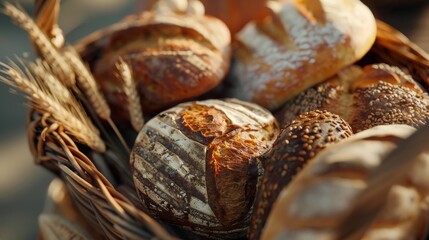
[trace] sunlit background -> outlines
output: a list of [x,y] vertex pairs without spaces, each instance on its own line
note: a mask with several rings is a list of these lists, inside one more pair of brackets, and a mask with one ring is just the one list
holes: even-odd
[[[36,239],[38,233],[37,216],[42,210],[47,186],[53,177],[50,173],[34,164],[27,148],[26,131],[25,127],[26,109],[23,99],[18,96],[11,94],[5,85],[0,84],[0,240]],[[137,0],[64,0],[61,7],[62,11],[59,23],[67,35],[67,41],[72,43],[91,32],[101,27],[117,21],[129,13],[137,10]],[[377,16],[399,29],[424,49],[429,51],[429,6],[426,0],[407,0],[403,1],[397,0],[376,1],[366,0]],[[9,21],[4,15],[0,15],[0,61],[7,61],[7,59],[27,52],[31,53],[30,44],[26,34],[20,29]],[[29,0],[15,1],[23,6],[29,13],[33,12],[33,1]],[[377,1],[377,6],[373,3]]]

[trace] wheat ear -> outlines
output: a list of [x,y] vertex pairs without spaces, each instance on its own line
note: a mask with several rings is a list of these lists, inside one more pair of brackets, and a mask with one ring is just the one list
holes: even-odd
[[58,18],[60,11],[60,0],[35,0],[35,20],[40,29],[45,33],[56,48],[59,49],[63,46],[65,41],[62,29],[58,25]]
[[57,78],[62,81],[65,85],[69,87],[75,85],[75,77],[73,71],[67,63],[64,58],[45,34],[37,25],[32,18],[27,15],[24,11],[17,8],[17,7],[10,3],[5,2],[3,12],[7,15],[29,34],[30,38],[39,49],[41,54],[47,63],[52,67],[52,71]]
[[100,118],[107,121],[117,136],[127,152],[131,152],[124,138],[115,124],[111,118],[111,111],[104,96],[99,91],[95,80],[89,69],[85,64],[77,52],[73,47],[67,47],[64,52],[65,57],[74,70],[77,75],[78,82],[85,94],[89,102],[97,114]]
[[123,80],[124,84],[124,91],[127,97],[128,103],[128,108],[130,116],[131,123],[134,129],[138,132],[141,130],[144,124],[144,120],[141,106],[140,102],[140,98],[138,94],[135,82],[133,78],[131,69],[129,65],[124,61],[121,58],[118,64],[117,63],[117,68],[119,73],[119,77]]
[[64,52],[64,56],[74,71],[77,76],[78,83],[82,90],[85,94],[89,102],[94,110],[100,118],[104,120],[108,120],[111,115],[111,111],[104,96],[100,92],[98,89],[97,84],[93,76],[76,51],[73,47],[67,47]]
[[67,105],[63,105],[60,100],[62,97],[59,93],[51,91],[45,82],[41,82],[40,79],[44,79],[49,73],[44,72],[36,73],[38,76],[33,76],[28,68],[23,65],[25,73],[13,62],[8,63],[10,64],[0,63],[1,68],[0,73],[7,75],[4,77],[0,77],[0,81],[5,83],[23,92],[33,108],[40,112],[49,114],[53,120],[57,122],[65,128],[65,130],[75,137],[79,141],[87,145],[93,149],[100,152],[104,152],[106,147],[97,130],[76,99],[72,100]]
[[30,62],[26,63],[34,77],[39,78],[37,82],[44,82],[44,85],[47,86],[51,93],[55,92],[57,94],[63,97],[59,100],[64,104],[70,104],[73,100],[74,97],[68,88],[61,82],[52,74],[52,70],[46,62],[41,59],[36,59],[35,62]]

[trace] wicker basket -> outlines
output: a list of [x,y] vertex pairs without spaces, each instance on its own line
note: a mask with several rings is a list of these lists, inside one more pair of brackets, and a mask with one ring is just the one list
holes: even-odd
[[[108,158],[107,154],[101,155],[91,151],[88,147],[76,144],[73,137],[53,126],[53,121],[48,117],[42,117],[43,113],[31,110],[28,119],[28,135],[31,151],[36,163],[43,166],[57,174],[64,182],[74,202],[86,221],[94,231],[108,239],[147,239],[151,238],[172,239],[188,236],[170,226],[154,219],[147,214],[140,205],[133,186],[129,184],[116,185],[111,182],[103,175],[103,171],[98,168],[91,159],[96,158]],[[413,76],[418,81],[427,89],[429,89],[429,56],[399,32],[382,22],[378,21],[378,30],[376,43],[372,49],[359,64],[365,64],[377,62],[385,62],[408,70]]]

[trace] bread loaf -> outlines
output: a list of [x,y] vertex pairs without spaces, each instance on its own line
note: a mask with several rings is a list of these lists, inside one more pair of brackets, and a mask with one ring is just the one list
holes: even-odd
[[256,197],[248,235],[249,239],[259,239],[272,205],[276,200],[282,189],[289,184],[298,172],[304,167],[307,162],[315,156],[323,149],[331,144],[335,143],[352,135],[352,131],[349,125],[339,117],[326,111],[315,110],[304,114],[283,129],[280,134],[273,147],[267,154],[263,156],[264,170],[264,174],[261,186]]
[[[381,162],[384,156],[397,146],[398,142],[413,133],[415,129],[405,125],[383,125],[359,133],[337,144],[332,145],[321,152],[311,161],[290,185],[282,190],[270,213],[261,239],[321,239],[326,240],[335,239],[335,229],[352,205],[354,199],[366,186],[367,177]],[[403,182],[392,187],[389,193],[386,204],[369,229],[362,238],[366,240],[383,239],[421,239],[423,235],[419,228],[427,222],[427,204],[429,189],[427,184],[429,180],[429,153],[423,153],[419,158]]]
[[219,20],[212,17],[189,14],[177,14],[173,12],[162,13],[156,12],[146,12],[136,16],[130,16],[119,23],[108,28],[95,33],[80,42],[77,46],[84,60],[88,62],[95,77],[101,85],[101,89],[115,112],[116,118],[120,116],[127,116],[126,97],[122,90],[122,81],[116,77],[116,65],[121,58],[131,66],[140,96],[143,111],[147,113],[161,110],[188,99],[201,95],[213,88],[221,82],[229,68],[230,58],[230,34],[228,28]]
[[339,72],[337,76],[331,79],[305,91],[289,101],[283,106],[281,111],[276,115],[281,125],[287,124],[301,114],[315,109],[326,110],[339,115],[350,124],[355,133],[378,125],[391,124],[406,124],[416,127],[423,124],[429,120],[429,98],[427,93],[408,75],[403,72],[398,68],[383,64],[377,64],[375,65],[369,65],[363,68],[356,66],[349,67]]
[[232,239],[245,236],[250,218],[251,209],[254,199],[258,182],[263,170],[255,159],[270,149],[278,134],[278,125],[274,118],[269,112],[254,104],[232,99],[224,100],[212,100],[184,103],[165,111],[149,121],[140,132],[135,143],[131,156],[131,164],[136,190],[144,205],[152,215],[166,222],[191,231],[198,235],[214,239]]
[[233,69],[234,82],[235,86],[230,95],[244,100],[252,101],[272,110],[278,108],[289,99],[295,96],[305,89],[331,77],[338,71],[360,59],[370,48],[375,40],[376,30],[376,25],[374,17],[368,8],[358,0],[286,0],[284,1],[270,1],[269,7],[272,11],[271,15],[262,21],[249,23],[238,34],[235,54],[236,60]]

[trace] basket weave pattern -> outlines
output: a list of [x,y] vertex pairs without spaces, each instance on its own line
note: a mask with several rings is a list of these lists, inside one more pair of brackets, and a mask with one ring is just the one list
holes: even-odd
[[74,143],[73,138],[59,128],[46,117],[42,116],[41,113],[31,112],[29,118],[28,129],[29,143],[32,155],[37,163],[47,168],[57,174],[63,179],[71,195],[77,206],[90,225],[97,231],[109,239],[144,239],[151,238],[155,236],[162,239],[171,239],[173,238],[162,226],[149,216],[134,205],[132,201],[116,190],[114,186],[98,171],[96,167],[87,155],[80,150],[78,146]]

